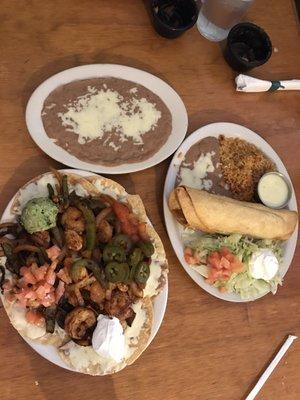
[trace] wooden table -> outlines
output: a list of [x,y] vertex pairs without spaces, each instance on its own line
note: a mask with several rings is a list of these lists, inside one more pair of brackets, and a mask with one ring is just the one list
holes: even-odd
[[[0,73],[1,81],[0,99],[1,125],[0,168],[1,212],[19,187],[34,176],[60,165],[42,153],[29,137],[25,123],[24,112],[27,100],[34,89],[48,77],[67,68],[90,63],[116,63],[137,67],[157,75],[172,85],[185,102],[189,117],[189,133],[209,122],[226,121],[242,124],[257,132],[269,142],[281,157],[289,171],[298,195],[300,190],[299,92],[248,94],[237,94],[234,89],[233,79],[235,75],[224,61],[219,45],[205,40],[195,28],[176,40],[170,41],[157,35],[152,28],[143,2],[136,0],[54,0],[50,1],[28,0],[2,1],[0,17],[1,57]],[[114,376],[92,377],[71,373],[49,363],[33,351],[12,328],[3,309],[0,309],[1,322],[0,349],[0,396],[1,400],[84,399],[142,399],[234,400],[243,399],[276,349],[290,332],[300,333],[300,255],[299,248],[283,285],[275,297],[269,295],[253,303],[233,304],[221,301],[207,294],[190,279],[180,265],[173,251],[164,227],[162,208],[162,191],[170,159],[153,168],[138,173],[113,177],[130,192],[141,194],[149,215],[164,242],[170,265],[168,307],[161,329],[152,344],[135,364]],[[255,2],[247,18],[265,28],[272,38],[274,52],[270,62],[251,73],[255,76],[270,79],[299,77],[300,50],[297,18],[292,0],[262,0]],[[266,400],[295,400],[300,398],[300,339],[293,346],[267,383],[258,398]]]

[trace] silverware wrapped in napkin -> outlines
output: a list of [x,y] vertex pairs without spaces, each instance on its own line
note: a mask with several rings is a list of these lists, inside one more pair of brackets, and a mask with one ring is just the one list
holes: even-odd
[[255,78],[245,75],[241,74],[236,77],[235,81],[237,86],[235,91],[248,92],[263,92],[267,91],[288,90],[300,90],[300,79],[284,80],[281,81],[277,80],[268,81]]

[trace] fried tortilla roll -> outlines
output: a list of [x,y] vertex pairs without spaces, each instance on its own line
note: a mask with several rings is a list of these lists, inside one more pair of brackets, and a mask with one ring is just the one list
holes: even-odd
[[244,202],[217,195],[211,194],[205,191],[184,187],[178,187],[174,189],[169,198],[169,208],[179,223],[195,230],[199,230],[210,233],[226,233],[224,234],[238,233],[264,239],[272,239],[287,240],[293,232],[296,226],[298,218],[297,212],[286,210],[275,210],[259,204]]

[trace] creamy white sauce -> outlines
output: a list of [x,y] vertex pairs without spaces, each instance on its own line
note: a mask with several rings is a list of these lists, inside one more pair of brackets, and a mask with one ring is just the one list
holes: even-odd
[[112,90],[99,90],[89,87],[86,95],[80,96],[71,104],[65,105],[68,110],[64,113],[58,113],[64,127],[78,135],[78,143],[83,144],[97,138],[102,138],[105,132],[116,130],[123,140],[132,139],[134,143],[143,144],[142,135],[149,131],[153,130],[161,116],[161,112],[155,108],[155,104],[151,103],[144,98],[138,99],[132,98],[127,101],[116,91]]
[[276,174],[268,174],[263,176],[260,181],[258,187],[258,193],[260,198],[264,204],[270,207],[279,207],[283,205],[287,202],[289,193],[289,189],[287,184],[284,179],[280,176]]
[[262,279],[266,281],[273,279],[277,273],[279,269],[279,263],[276,257],[272,251],[268,249],[263,249],[253,253],[253,254],[249,262],[249,271],[251,276],[256,279]]
[[192,188],[210,190],[213,184],[211,179],[207,179],[207,173],[214,172],[215,168],[212,161],[212,157],[216,154],[214,151],[204,154],[202,153],[198,159],[193,162],[193,167],[188,169],[188,166],[184,164],[180,169],[180,173],[179,175],[180,181],[180,185],[184,185]]
[[114,317],[111,318],[107,316],[103,315],[99,315],[97,319],[97,324],[92,337],[92,346],[95,351],[101,356],[106,358],[110,358],[117,362],[119,362],[123,359],[125,351],[125,339],[122,326],[118,318]]

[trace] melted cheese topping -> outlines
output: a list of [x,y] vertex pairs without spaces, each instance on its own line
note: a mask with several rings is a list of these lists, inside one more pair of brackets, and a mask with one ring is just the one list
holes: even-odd
[[93,184],[96,188],[98,190],[102,193],[108,195],[113,198],[120,201],[124,200],[126,198],[127,194],[125,190],[119,190],[118,188],[112,187],[107,187],[102,184],[100,179],[96,179],[98,180],[93,181]]
[[24,335],[30,339],[36,339],[41,337],[45,335],[46,331],[45,326],[41,327],[31,324],[25,320],[25,309],[15,305],[13,306],[12,307],[12,312],[10,315],[11,322],[14,327]]
[[[89,370],[92,366],[101,365],[103,372],[109,372],[118,364],[112,359],[106,358],[96,353],[92,346],[78,346],[75,342],[71,341],[60,348],[70,359],[75,368],[80,370],[85,369]],[[141,301],[132,305],[132,309],[136,314],[131,327],[127,327],[124,333],[125,339],[125,359],[129,358],[133,353],[136,348],[141,330],[147,318],[146,311],[142,307],[142,303]]]
[[98,355],[95,351],[92,346],[81,346],[70,340],[67,344],[60,348],[65,354],[69,356],[70,361],[77,370],[81,370],[86,369],[88,372],[91,368],[91,366],[101,365],[103,372],[109,371],[113,369],[116,364],[116,362],[112,359],[105,358]]
[[[49,173],[50,174],[46,174],[38,180],[38,182],[31,183],[26,186],[19,191],[19,200],[20,204],[19,209],[22,210],[28,201],[34,198],[43,197],[48,197],[48,191],[47,184],[50,183],[56,194],[56,188],[57,180],[53,175]],[[89,195],[88,191],[81,185],[77,183],[78,184],[72,185],[68,185],[70,191],[75,191],[78,196],[85,197]]]
[[46,174],[46,175],[42,177],[36,182],[31,183],[26,186],[19,191],[19,197],[20,209],[21,211],[28,201],[34,198],[41,197],[47,197],[48,193],[47,184],[50,183],[55,191],[56,193],[55,186],[57,182],[56,178],[51,174]]
[[159,280],[161,276],[162,270],[161,265],[156,261],[152,261],[150,265],[150,275],[147,281],[146,286],[144,290],[144,296],[148,296],[151,297],[157,294],[158,290],[157,291],[159,284]]
[[127,140],[131,138],[135,144],[143,144],[142,135],[152,130],[156,125],[161,116],[161,112],[155,108],[155,104],[149,102],[144,98],[139,99],[133,98],[127,101],[116,91],[110,90],[98,90],[94,88],[88,87],[88,94],[79,97],[72,103],[65,105],[68,110],[64,113],[58,113],[64,127],[78,135],[78,143],[83,144],[97,138],[101,139],[105,132],[109,132],[115,130],[120,136],[121,141]]
[[139,302],[132,305],[132,308],[136,315],[130,328],[128,325],[124,333],[125,337],[125,359],[129,358],[133,353],[136,347],[135,347],[138,343],[138,338],[140,333],[143,326],[146,321],[147,316],[146,312],[142,307],[143,302]]
[[215,169],[212,160],[212,156],[216,154],[214,151],[204,154],[202,153],[198,159],[199,160],[194,161],[192,169],[188,168],[186,164],[180,169],[180,176],[179,174],[181,180],[180,185],[184,185],[192,188],[210,190],[213,184],[211,180],[206,178],[208,172],[214,172]]

